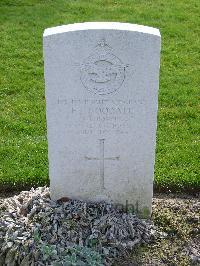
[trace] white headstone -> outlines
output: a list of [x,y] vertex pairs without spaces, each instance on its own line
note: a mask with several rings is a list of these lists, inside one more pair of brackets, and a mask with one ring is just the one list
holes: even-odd
[[47,120],[49,167],[51,198],[56,199],[65,197],[90,201],[103,200],[136,210],[140,216],[147,217],[151,212],[151,207],[153,187],[154,163],[156,138],[157,110],[157,104],[159,80],[160,44],[160,34],[158,29],[125,23],[111,23],[97,22],[75,24],[46,29],[44,33],[44,51],[45,73]]

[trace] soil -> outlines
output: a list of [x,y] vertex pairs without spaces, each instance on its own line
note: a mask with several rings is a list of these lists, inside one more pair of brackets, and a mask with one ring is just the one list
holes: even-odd
[[119,265],[122,266],[132,266],[136,265],[153,266],[167,265],[172,266],[200,265],[200,200],[198,194],[196,197],[189,195],[179,195],[173,194],[169,195],[163,194],[155,194],[153,200],[153,209],[152,218],[154,222],[163,233],[164,231],[163,238],[156,239],[150,244],[145,246],[141,246],[134,250],[134,251],[131,255],[119,259],[115,264],[115,266]]

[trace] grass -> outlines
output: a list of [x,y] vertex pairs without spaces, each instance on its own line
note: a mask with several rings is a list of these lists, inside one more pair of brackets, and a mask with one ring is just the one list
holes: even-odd
[[91,1],[83,0],[0,0],[0,23],[1,33],[0,44],[1,64],[0,69],[1,77],[0,100],[0,136],[1,140],[0,155],[0,184],[2,188],[16,188],[20,186],[43,185],[48,183],[48,170],[44,90],[42,47],[42,35],[45,28],[63,24],[88,21],[115,21],[135,23],[159,28],[162,35],[162,47],[158,123],[156,163],[155,168],[155,185],[158,190],[185,191],[197,191],[200,187],[200,119],[199,67],[200,55],[199,51],[200,21],[199,17],[200,1],[196,0],[178,0],[174,1],[158,0],[153,1],[137,0],[95,0]]

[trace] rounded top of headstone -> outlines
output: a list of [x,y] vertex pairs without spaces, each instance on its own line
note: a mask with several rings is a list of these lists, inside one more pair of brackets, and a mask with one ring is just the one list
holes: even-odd
[[113,22],[86,22],[84,23],[77,23],[59,26],[45,29],[43,36],[44,37],[45,37],[56,34],[74,31],[91,30],[120,30],[138,32],[154,35],[159,36],[160,38],[160,33],[158,29],[156,28],[140,25],[127,23]]

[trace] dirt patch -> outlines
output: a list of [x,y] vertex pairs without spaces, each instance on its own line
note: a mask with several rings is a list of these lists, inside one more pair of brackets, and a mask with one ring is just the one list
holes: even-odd
[[153,209],[152,218],[155,225],[157,225],[160,230],[164,232],[163,238],[156,239],[149,245],[144,245],[137,248],[130,256],[122,258],[117,261],[115,265],[125,266],[144,265],[148,266],[165,265],[173,266],[200,265],[200,201],[198,197],[193,197],[189,195],[174,195],[156,194],[153,200]]

